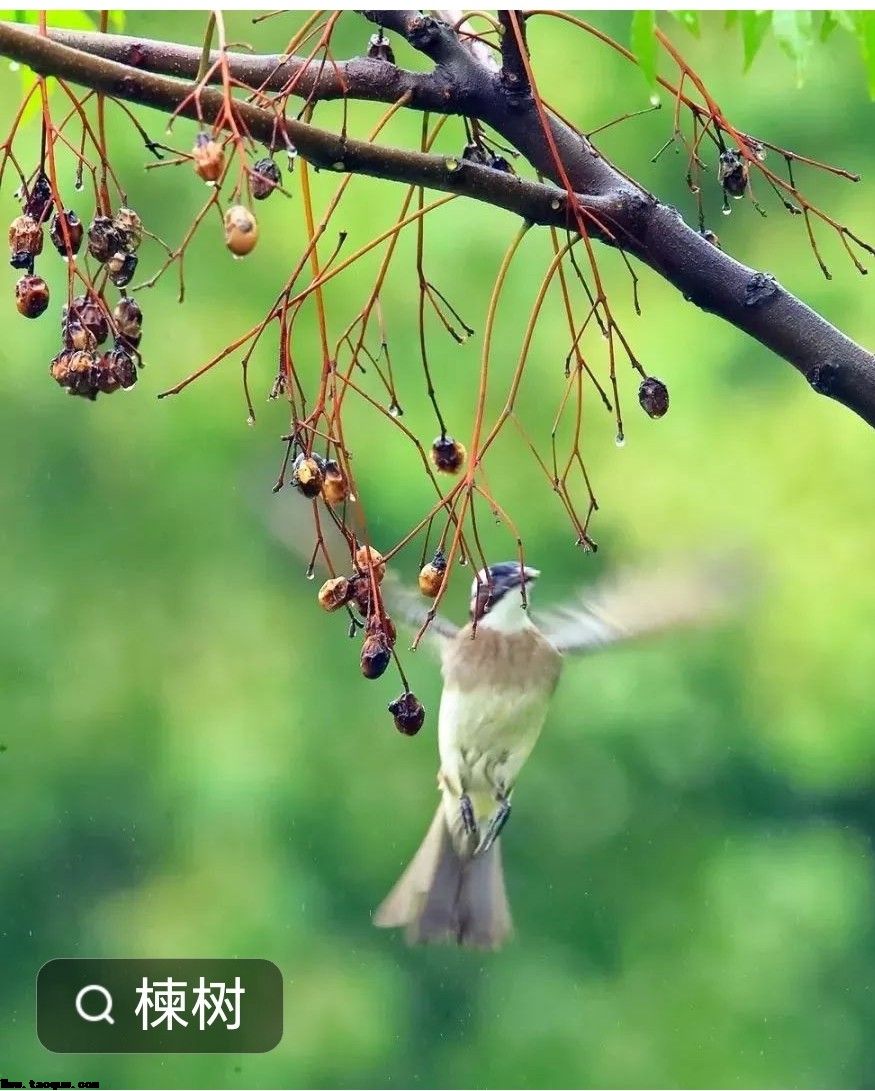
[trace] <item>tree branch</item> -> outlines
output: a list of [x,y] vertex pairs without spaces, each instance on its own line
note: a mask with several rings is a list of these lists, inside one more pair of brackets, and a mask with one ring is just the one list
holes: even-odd
[[[366,12],[367,18],[399,33],[436,63],[432,73],[411,73],[379,60],[354,59],[339,67],[340,77],[328,66],[313,66],[302,73],[303,59],[230,55],[234,76],[252,86],[281,90],[293,76],[301,76],[294,91],[313,100],[340,97],[346,80],[346,96],[390,103],[409,93],[412,107],[479,118],[520,151],[538,172],[557,182],[564,171],[582,208],[609,230],[590,232],[634,255],[676,286],[686,298],[754,337],[800,370],[815,391],[837,400],[875,427],[875,358],[770,278],[735,261],[685,224],[679,214],[618,172],[587,140],[554,117],[547,119],[558,163],[537,114],[535,97],[509,93],[500,75],[478,61],[448,25],[418,12]],[[472,163],[356,141],[295,121],[280,122],[277,113],[238,101],[234,110],[256,139],[273,144],[280,129],[316,167],[354,172],[466,196],[509,210],[536,224],[574,226],[562,192]],[[116,97],[173,113],[190,93],[191,86],[142,69],[153,69],[193,78],[200,60],[200,49],[138,39],[52,30],[47,38],[15,24],[0,24],[0,53],[45,74],[56,75]],[[202,117],[211,123],[220,115],[224,100],[220,93],[206,88],[199,94]],[[196,117],[194,101],[182,113]]]

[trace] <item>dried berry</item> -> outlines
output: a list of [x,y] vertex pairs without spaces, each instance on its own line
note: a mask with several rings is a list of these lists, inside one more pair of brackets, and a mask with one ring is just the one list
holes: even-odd
[[322,496],[329,505],[337,505],[343,503],[350,495],[349,484],[346,475],[336,460],[330,459],[325,461],[324,468],[324,478],[322,486]]
[[[83,227],[75,212],[68,210],[54,215],[50,229],[50,237],[53,244],[60,255],[67,258],[78,253],[82,244],[84,233]],[[66,225],[66,239],[64,232],[64,225]]]
[[199,133],[196,139],[192,154],[196,173],[207,183],[212,184],[219,180],[223,172],[225,161],[225,155],[222,145],[205,133]]
[[53,358],[50,367],[50,372],[54,380],[63,387],[68,387],[70,380],[70,363],[73,353],[69,350],[64,350]]
[[136,252],[142,241],[143,230],[140,216],[132,209],[123,207],[118,209],[113,219],[114,226],[123,242],[123,249],[130,253]]
[[37,176],[28,194],[23,207],[23,212],[40,222],[44,222],[48,216],[53,205],[53,199],[50,181],[44,173],[40,172]]
[[720,249],[720,243],[719,236],[712,230],[706,229],[702,231],[702,237],[708,242]]
[[112,313],[113,321],[119,337],[124,339],[125,343],[134,348],[138,347],[141,339],[142,319],[142,312],[140,306],[133,298],[123,297],[116,305]]
[[354,560],[357,569],[367,575],[370,568],[373,568],[374,576],[378,583],[382,582],[386,571],[386,566],[382,555],[375,549],[369,546],[362,546],[357,549]]
[[109,354],[103,354],[98,356],[92,377],[92,381],[98,392],[108,394],[115,392],[119,387],[119,383],[111,365]]
[[349,602],[354,603],[362,617],[367,617],[371,616],[372,597],[370,580],[368,576],[360,574],[356,574],[349,579]]
[[138,259],[136,254],[121,250],[113,255],[105,264],[110,281],[118,288],[125,288],[131,281],[136,271]]
[[639,403],[646,413],[652,418],[661,418],[667,413],[669,406],[669,394],[668,389],[662,381],[654,377],[650,376],[643,380],[639,388]]
[[102,264],[108,261],[119,251],[123,249],[123,240],[112,219],[106,216],[98,215],[90,223],[87,232],[89,253]]
[[321,607],[330,613],[342,607],[349,601],[351,590],[349,581],[343,576],[327,580],[318,591],[318,601]]
[[10,263],[14,268],[23,269],[30,269],[36,256],[41,253],[43,245],[43,226],[33,217],[26,213],[13,220],[9,229]]
[[450,436],[442,435],[433,442],[431,449],[431,459],[438,472],[457,474],[463,465],[466,457],[466,451],[464,446]]
[[388,709],[393,716],[396,728],[403,734],[410,736],[416,735],[423,725],[425,718],[425,708],[416,696],[412,692],[406,691],[388,705]]
[[70,353],[68,365],[68,380],[65,385],[72,394],[95,400],[98,392],[99,358],[93,351],[75,351]]
[[103,344],[109,336],[109,327],[106,315],[101,305],[88,296],[83,295],[74,298],[69,305],[64,307],[62,313],[61,330],[66,346],[72,348],[78,347],[72,343],[77,324],[85,328],[93,338],[95,345]]
[[748,183],[748,164],[737,151],[730,149],[720,153],[718,169],[718,178],[725,192],[736,199],[743,197]]
[[137,368],[133,358],[124,345],[117,342],[113,349],[106,355],[105,360],[113,378],[117,385],[123,389],[130,389],[137,381],[138,377]]
[[281,179],[280,171],[273,159],[268,156],[255,162],[250,175],[250,187],[253,198],[257,200],[263,200],[270,196],[280,183]]
[[323,481],[322,459],[315,455],[307,455],[302,452],[295,459],[292,469],[292,485],[305,496],[311,499],[319,495]]
[[236,257],[241,257],[250,253],[257,243],[259,232],[257,222],[251,211],[242,205],[234,205],[227,210],[224,217],[225,241],[227,246]]
[[363,643],[360,662],[362,674],[369,679],[379,678],[386,670],[391,660],[391,653],[388,641],[383,633],[378,632],[367,636]]
[[434,598],[439,594],[444,582],[447,566],[446,560],[442,552],[438,549],[432,561],[423,566],[418,577],[420,591],[427,597]]
[[395,63],[395,56],[389,40],[380,29],[370,36],[368,45],[367,54],[368,58],[382,60],[394,65]]
[[25,275],[18,280],[15,287],[16,307],[20,314],[31,319],[37,318],[43,314],[49,305],[49,289],[45,280],[41,277],[33,275]]

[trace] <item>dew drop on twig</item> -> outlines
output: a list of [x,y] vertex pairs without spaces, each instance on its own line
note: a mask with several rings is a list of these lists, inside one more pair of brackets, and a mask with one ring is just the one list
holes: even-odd
[[625,446],[625,436],[621,433],[616,435],[615,443],[618,448],[621,448]]

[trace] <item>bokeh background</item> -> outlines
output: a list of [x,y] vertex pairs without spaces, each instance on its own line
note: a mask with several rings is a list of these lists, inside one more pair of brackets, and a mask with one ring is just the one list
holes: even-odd
[[[57,342],[57,305],[38,323],[18,319],[11,300],[16,273],[7,268],[0,348],[0,495],[2,499],[0,934],[3,1074],[12,1079],[93,1079],[123,1087],[454,1086],[870,1086],[875,1078],[875,808],[873,432],[845,410],[813,396],[793,369],[642,271],[643,318],[634,317],[627,278],[615,255],[601,256],[616,308],[642,360],[671,388],[672,411],[656,423],[637,410],[635,375],[623,370],[628,442],[617,449],[610,419],[589,397],[582,445],[601,506],[593,525],[599,555],[581,554],[559,506],[520,442],[503,442],[490,464],[490,485],[523,531],[529,560],[545,569],[538,600],[550,601],[618,564],[741,544],[757,560],[756,588],[727,625],[581,661],[566,672],[542,740],[521,782],[503,850],[518,936],[500,955],[405,947],[401,937],[372,929],[369,916],[419,841],[434,809],[436,666],[423,651],[405,661],[431,718],[417,739],[399,737],[385,711],[398,677],[365,683],[342,622],[314,607],[315,586],[272,528],[301,525],[308,510],[290,490],[271,495],[288,413],[265,399],[276,367],[270,343],[252,360],[258,422],[248,428],[236,357],[176,399],[154,397],[261,317],[305,243],[301,201],[277,196],[259,208],[263,241],[246,262],[231,261],[211,220],[189,253],[186,303],[177,307],[173,275],[143,295],[146,369],[135,391],[91,404],[63,397],[46,373]],[[266,1056],[55,1057],[36,1041],[33,980],[44,960],[59,956],[257,956],[275,960],[286,978],[286,1035]],[[864,175],[860,186],[799,170],[799,177],[835,216],[873,237],[874,115],[855,45],[841,32],[815,52],[805,86],[796,87],[794,65],[771,43],[744,76],[739,35],[708,14],[698,41],[674,23],[669,30],[740,127]],[[834,280],[822,279],[801,226],[761,193],[768,219],[741,202],[725,220],[712,177],[708,214],[727,250],[780,279],[859,341],[873,345],[872,286],[846,263],[836,239],[822,234]],[[633,69],[569,27],[540,22],[530,34],[544,93],[587,130],[646,104],[650,91]],[[428,272],[480,332],[495,270],[516,226],[508,215],[458,201],[437,214],[427,232]],[[418,458],[371,409],[352,407],[357,473],[375,543],[395,541],[422,512],[428,495]],[[113,159],[150,229],[177,241],[205,195],[187,167],[144,172],[145,153],[118,113],[110,113]],[[406,420],[425,443],[434,435],[417,354],[412,239],[405,240],[382,301]],[[621,166],[692,218],[682,157],[650,158],[671,132],[669,110],[613,128],[600,144]],[[509,278],[494,345],[495,407],[518,351],[520,333],[546,263],[546,240],[532,237]],[[539,331],[525,390],[527,423],[546,445],[568,345],[560,310],[552,304]],[[435,382],[451,429],[468,433],[481,342],[459,346],[430,325]],[[400,187],[356,179],[334,224],[357,246],[387,226],[402,201]],[[129,12],[129,32],[195,43],[203,32],[203,14]],[[335,336],[365,300],[372,265],[335,283],[327,303]],[[299,16],[253,25],[229,16],[230,38],[281,49]],[[349,13],[335,38],[339,56],[362,52],[370,29]],[[8,128],[21,74],[0,66],[0,131]],[[303,320],[299,367],[318,369],[312,313]],[[494,561],[514,554],[505,531],[483,528]],[[396,119],[386,140],[416,142],[419,118]],[[625,41],[629,15],[593,15],[596,23]],[[363,134],[378,114],[354,104],[350,129]],[[23,162],[36,162],[36,123],[21,143]],[[62,271],[49,253],[42,260],[60,297]],[[194,126],[179,122],[170,141],[189,147]],[[449,609],[459,617],[466,593],[461,571]],[[0,207],[9,220],[17,207],[7,183]],[[143,111],[149,131],[161,138],[166,122]],[[462,131],[452,126],[442,148],[459,150]],[[410,550],[400,564],[412,578],[419,556]],[[322,201],[338,180],[315,180]]]

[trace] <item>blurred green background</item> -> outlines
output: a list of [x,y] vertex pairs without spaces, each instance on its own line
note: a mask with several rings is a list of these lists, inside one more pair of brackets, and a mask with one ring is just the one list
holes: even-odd
[[[262,242],[246,262],[231,260],[211,219],[191,248],[182,308],[172,274],[143,294],[145,370],[135,391],[90,403],[64,397],[48,378],[64,272],[49,252],[39,265],[56,290],[52,310],[36,324],[15,315],[9,268],[0,349],[3,559],[0,871],[2,1074],[14,1079],[99,1079],[105,1087],[421,1086],[871,1086],[875,1078],[875,874],[875,716],[871,699],[875,445],[871,430],[843,408],[812,396],[796,372],[742,335],[696,310],[644,269],[641,319],[633,314],[627,277],[615,254],[600,255],[616,309],[642,361],[671,387],[671,413],[654,423],[637,410],[635,375],[622,368],[628,442],[618,450],[610,418],[588,397],[582,446],[601,507],[592,526],[599,555],[582,555],[559,506],[520,442],[503,441],[488,466],[491,488],[520,524],[530,561],[545,569],[537,600],[546,603],[617,564],[728,544],[748,547],[763,570],[758,591],[732,624],[578,662],[565,673],[544,737],[521,781],[503,850],[518,936],[500,955],[405,947],[400,936],[373,930],[369,916],[417,845],[433,813],[438,671],[426,652],[405,657],[413,686],[430,710],[428,725],[413,741],[397,735],[385,710],[398,677],[364,682],[342,622],[314,607],[314,586],[268,526],[310,517],[291,490],[271,495],[288,410],[265,400],[276,365],[268,340],[251,365],[259,421],[247,428],[237,355],[175,400],[154,398],[261,317],[305,244],[301,198],[259,206]],[[34,978],[43,961],[60,956],[256,956],[275,960],[286,978],[286,1033],[279,1048],[265,1056],[61,1057],[44,1052],[34,1034]],[[805,86],[773,43],[743,77],[739,36],[706,14],[699,42],[675,24],[668,30],[742,129],[863,174],[861,186],[799,170],[799,181],[839,219],[873,238],[874,117],[856,47],[840,33],[816,52]],[[762,192],[766,221],[745,201],[725,220],[712,174],[708,216],[728,251],[777,277],[851,335],[873,345],[871,284],[852,270],[835,238],[820,233],[835,279],[822,279],[801,227]],[[544,94],[586,130],[645,105],[650,91],[632,68],[568,27],[541,20],[530,33]],[[427,271],[480,333],[497,264],[517,225],[504,213],[455,201],[427,227]],[[418,458],[371,409],[350,407],[351,446],[375,544],[395,542],[425,509],[428,495]],[[113,161],[150,229],[176,242],[206,195],[187,166],[144,172],[146,154],[118,111],[109,111]],[[417,354],[412,236],[405,239],[382,300],[406,422],[425,443],[434,435]],[[692,220],[682,157],[650,158],[671,132],[670,108],[608,131],[599,146]],[[549,249],[534,232],[509,277],[494,345],[494,406],[499,406]],[[525,419],[542,450],[561,391],[568,336],[555,298],[537,335],[525,392]],[[435,383],[451,430],[467,435],[478,369],[480,337],[460,347],[430,324]],[[330,230],[349,231],[348,252],[390,224],[403,196],[400,188],[356,178]],[[333,283],[327,310],[334,337],[361,307],[372,282],[368,265]],[[130,12],[129,32],[196,43],[204,15]],[[229,17],[229,37],[280,50],[301,17],[290,15],[253,27],[245,14]],[[339,57],[362,52],[370,29],[348,13],[335,39]],[[0,131],[9,128],[21,76],[0,65]],[[302,321],[298,366],[313,377],[318,368],[312,311]],[[484,527],[492,561],[514,554],[506,532]],[[416,117],[395,119],[386,140],[415,143]],[[350,131],[363,135],[380,111],[353,103]],[[625,41],[629,15],[594,15],[593,20]],[[18,147],[23,164],[36,164],[35,122]],[[195,128],[185,121],[166,139],[188,148]],[[460,572],[450,612],[463,611],[465,571]],[[150,134],[162,140],[165,120],[142,112]],[[461,148],[460,126],[448,126],[443,149]],[[338,178],[316,178],[319,208]],[[0,209],[11,220],[14,184],[5,184]],[[147,243],[142,268],[157,268],[161,251]],[[337,108],[318,108],[316,122],[335,124]],[[401,562],[412,578],[419,560],[414,548]],[[66,200],[77,207],[68,164]]]

